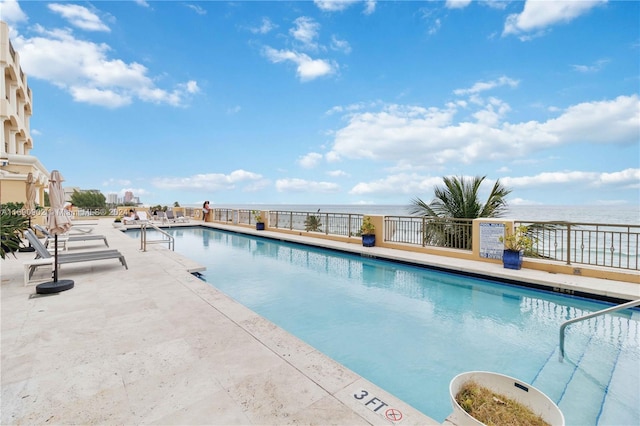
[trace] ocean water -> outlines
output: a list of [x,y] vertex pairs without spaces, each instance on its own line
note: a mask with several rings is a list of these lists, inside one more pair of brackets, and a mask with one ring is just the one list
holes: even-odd
[[[640,225],[640,206],[621,205],[601,206],[594,206],[574,205],[570,206],[544,205],[518,205],[509,207],[507,214],[502,217],[522,221],[566,221],[576,223],[584,223]],[[348,213],[384,215],[409,216],[410,205],[355,205],[327,204],[321,205],[309,204],[305,205],[295,204],[218,204],[213,204],[212,208],[247,209],[252,210],[257,209],[262,210],[295,211],[314,212],[318,211],[326,213]]]

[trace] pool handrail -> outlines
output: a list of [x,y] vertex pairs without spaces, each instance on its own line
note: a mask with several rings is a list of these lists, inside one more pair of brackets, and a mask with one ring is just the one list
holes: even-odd
[[561,362],[563,361],[565,354],[564,348],[565,332],[566,327],[571,324],[577,322],[588,319],[608,313],[625,309],[637,306],[640,306],[640,299],[638,299],[614,306],[575,318],[566,321],[562,323],[560,327],[559,336],[559,358]]

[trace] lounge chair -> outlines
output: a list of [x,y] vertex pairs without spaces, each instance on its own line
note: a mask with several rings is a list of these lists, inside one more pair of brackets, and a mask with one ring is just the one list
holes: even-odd
[[[63,234],[61,238],[65,238],[68,242],[87,241],[91,241],[102,240],[108,248],[109,246],[106,236],[102,235],[75,235]],[[40,225],[36,224],[34,228],[44,235],[45,235],[46,239],[44,243],[45,248],[48,247],[49,242],[54,240],[54,235],[50,234],[47,229]]]
[[143,211],[137,211],[136,213],[138,216],[138,221],[136,222],[146,222],[146,223],[150,222],[149,216],[148,216],[147,212]]
[[133,219],[125,217],[122,220],[122,224],[126,225],[129,224],[133,224],[150,223],[150,220],[148,215],[147,212],[143,211],[136,211],[137,219]]
[[174,219],[178,222],[187,223],[189,222],[189,218],[185,216],[184,215],[181,211],[180,211],[176,213],[176,218]]
[[173,213],[174,212],[170,210],[165,213],[168,221],[174,223],[176,222],[176,219]]
[[[98,251],[87,251],[71,253],[58,253],[57,258],[57,263],[58,265],[70,263],[74,263],[99,260],[114,259],[118,259],[127,270],[128,268],[124,255],[117,250],[100,250]],[[36,259],[39,258],[46,259],[54,257],[30,229],[27,229],[24,234],[36,251]],[[33,264],[29,266],[29,271],[28,278],[30,279],[33,273],[38,266],[43,266],[40,264]]]

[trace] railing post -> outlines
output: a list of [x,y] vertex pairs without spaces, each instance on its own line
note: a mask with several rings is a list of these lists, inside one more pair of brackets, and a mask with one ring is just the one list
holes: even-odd
[[571,258],[570,260],[571,252],[571,225],[569,222],[567,225],[567,265],[570,265],[571,263]]

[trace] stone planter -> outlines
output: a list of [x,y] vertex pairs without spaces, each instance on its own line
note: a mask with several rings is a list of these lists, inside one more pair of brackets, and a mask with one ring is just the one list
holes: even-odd
[[530,409],[548,423],[555,426],[564,426],[565,422],[563,414],[555,403],[541,391],[530,385],[508,376],[492,372],[472,371],[457,375],[450,383],[450,396],[453,412],[446,420],[458,426],[475,425],[485,425],[471,416],[457,403],[456,396],[464,384],[469,381],[473,381],[480,386],[490,389],[494,392],[514,400]]

